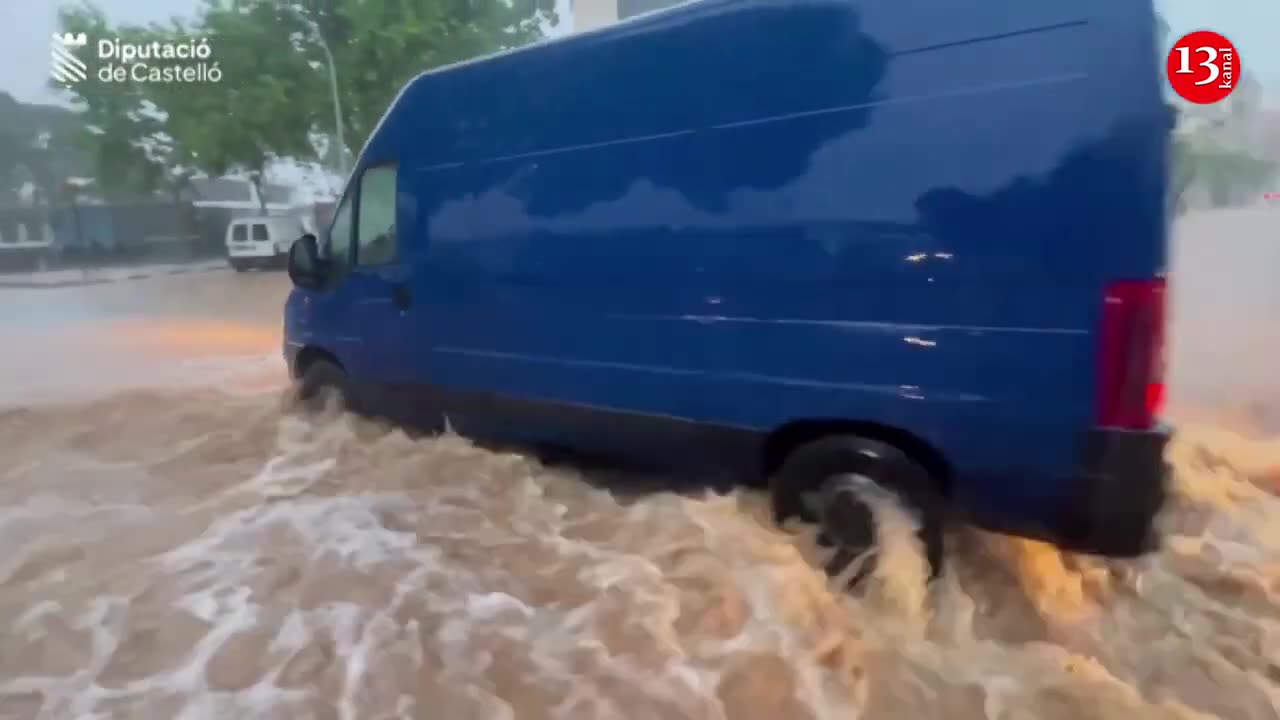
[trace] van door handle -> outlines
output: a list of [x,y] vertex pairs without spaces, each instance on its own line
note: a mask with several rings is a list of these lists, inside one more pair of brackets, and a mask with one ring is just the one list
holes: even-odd
[[406,310],[411,304],[411,293],[406,285],[397,283],[392,285],[391,290],[391,298],[394,305],[401,310]]

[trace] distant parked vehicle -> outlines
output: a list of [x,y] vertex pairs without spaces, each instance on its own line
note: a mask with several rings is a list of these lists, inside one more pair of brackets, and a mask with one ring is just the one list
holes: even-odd
[[226,229],[226,244],[230,266],[238,272],[256,268],[284,268],[290,245],[303,229],[299,221],[291,217],[251,217],[233,220]]

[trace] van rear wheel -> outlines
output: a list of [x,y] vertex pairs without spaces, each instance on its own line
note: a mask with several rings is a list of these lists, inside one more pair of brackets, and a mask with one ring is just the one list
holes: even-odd
[[834,577],[843,573],[856,561],[862,561],[849,583],[852,588],[868,578],[875,569],[879,531],[877,517],[867,499],[872,492],[886,491],[897,499],[905,511],[914,515],[919,525],[917,535],[922,545],[932,581],[940,574],[943,563],[944,504],[929,473],[897,448],[880,442],[854,436],[832,436],[803,445],[791,453],[770,479],[770,496],[775,521],[780,525],[792,518],[819,525],[823,542],[836,548],[826,565],[825,571]]

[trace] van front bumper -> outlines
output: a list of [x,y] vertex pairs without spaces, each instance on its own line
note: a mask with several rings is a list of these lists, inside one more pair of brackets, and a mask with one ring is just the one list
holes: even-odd
[[1155,520],[1168,499],[1171,470],[1163,456],[1172,433],[1170,428],[1162,427],[1153,430],[1135,431],[1110,428],[1096,428],[1085,434],[1080,447],[1076,480],[1063,503],[1054,534],[1059,546],[1070,551],[1114,557],[1135,557],[1160,549],[1160,539]]

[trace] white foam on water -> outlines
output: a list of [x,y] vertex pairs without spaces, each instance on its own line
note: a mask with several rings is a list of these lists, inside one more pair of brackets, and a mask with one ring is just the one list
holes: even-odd
[[[229,439],[208,427],[187,439],[134,454],[145,469],[128,475],[126,459],[79,462],[75,467],[122,478],[101,497],[77,500],[61,486],[0,508],[0,531],[83,526],[86,538],[141,531],[161,521],[182,531],[172,544],[118,567],[137,576],[136,586],[55,568],[19,587],[55,594],[22,596],[0,583],[0,600],[14,610],[0,640],[35,647],[60,633],[87,639],[75,671],[0,673],[0,696],[38,692],[44,717],[300,717],[321,706],[341,718],[385,716],[609,718],[885,717],[886,707],[904,718],[950,702],[967,702],[954,717],[1021,718],[1057,694],[1141,717],[1190,717],[1188,708],[1235,718],[1192,690],[1195,663],[1207,663],[1245,708],[1276,702],[1266,663],[1280,664],[1280,611],[1266,604],[1280,573],[1280,538],[1270,522],[1279,501],[1255,480],[1278,456],[1267,440],[1251,444],[1234,435],[1188,432],[1169,452],[1179,471],[1169,547],[1156,557],[1129,563],[1073,558],[1025,541],[957,533],[948,570],[929,592],[913,518],[891,503],[875,503],[884,541],[873,582],[858,596],[843,593],[807,558],[806,539],[771,528],[757,496],[743,493],[689,497],[663,493],[624,504],[567,471],[550,470],[521,455],[486,452],[455,436],[415,440],[340,415],[317,423],[247,411],[234,417],[251,461],[206,449]],[[181,483],[185,457],[227,457],[227,474],[185,497]],[[39,558],[47,538],[20,539],[0,579]],[[18,484],[50,470],[28,461],[9,480]],[[1146,678],[1163,657],[1180,659],[1163,681]],[[152,619],[165,623],[155,645],[138,632]],[[1224,636],[1254,648],[1237,658]],[[1142,639],[1150,627],[1161,627],[1166,639]]]
[[44,600],[38,602],[30,607],[14,621],[12,628],[14,632],[25,636],[29,639],[35,639],[41,632],[39,624],[44,617],[63,612],[63,606],[57,600]]

